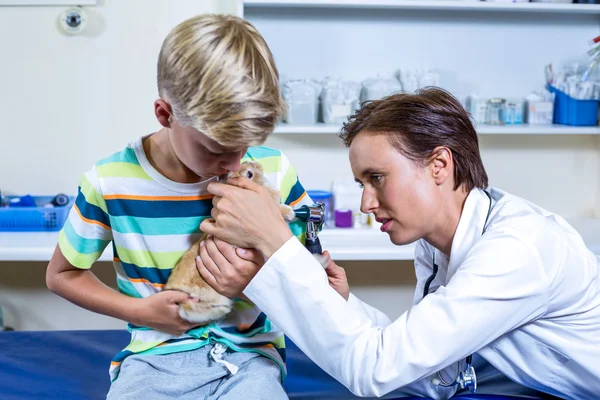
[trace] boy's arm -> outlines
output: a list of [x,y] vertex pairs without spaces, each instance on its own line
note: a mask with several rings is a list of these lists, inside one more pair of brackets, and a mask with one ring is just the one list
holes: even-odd
[[61,251],[59,246],[57,246],[48,266],[46,276],[46,282],[49,289],[56,294],[81,307],[97,313],[120,319],[141,326],[146,326],[178,336],[196,325],[181,319],[178,313],[178,304],[188,299],[188,295],[178,291],[164,291],[146,298],[136,298],[124,295],[109,287],[102,282],[89,270],[78,268],[70,264]]
[[136,325],[148,326],[169,333],[178,335],[194,326],[178,317],[178,303],[188,299],[187,295],[179,292],[167,291],[142,299],[128,296],[114,290],[103,283],[89,270],[113,238],[106,204],[100,186],[96,167],[84,175],[80,183],[77,198],[59,235],[59,242],[47,268],[46,281],[48,288],[53,292],[79,306],[98,313],[118,318]]
[[57,245],[46,272],[46,283],[49,289],[56,294],[77,305],[91,311],[134,323],[135,317],[139,299],[133,298],[122,294],[109,287],[99,280],[90,270],[78,268],[70,264]]

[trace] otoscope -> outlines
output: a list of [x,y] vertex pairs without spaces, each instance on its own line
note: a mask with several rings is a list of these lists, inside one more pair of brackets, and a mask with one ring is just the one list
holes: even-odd
[[306,223],[306,230],[305,247],[313,254],[322,254],[322,247],[317,233],[321,228],[324,221],[324,217],[325,211],[323,202],[317,202],[317,204],[313,206],[304,205],[299,208],[294,210],[296,217],[300,220]]

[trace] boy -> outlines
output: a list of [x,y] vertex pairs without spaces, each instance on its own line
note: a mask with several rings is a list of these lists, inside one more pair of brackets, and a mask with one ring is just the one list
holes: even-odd
[[[185,21],[173,29],[163,43],[158,62],[158,81],[159,99],[154,102],[155,115],[162,128],[157,132],[138,139],[119,152],[98,162],[81,180],[77,200],[59,236],[58,245],[47,269],[47,285],[53,292],[86,309],[127,321],[132,337],[131,343],[113,359],[110,370],[111,384],[108,399],[177,399],[222,398],[232,399],[287,398],[280,383],[285,376],[283,334],[252,304],[237,298],[234,310],[222,323],[198,327],[180,318],[177,312],[178,303],[188,299],[186,294],[174,291],[160,291],[182,254],[200,237],[199,224],[210,215],[212,204],[206,186],[218,176],[238,169],[243,159],[255,159],[263,165],[268,180],[280,191],[282,200],[293,206],[312,203],[298,180],[295,169],[281,152],[263,147],[249,147],[262,144],[272,132],[283,109],[278,82],[278,72],[267,44],[252,25],[236,16],[202,15]],[[119,293],[98,281],[89,269],[111,241]],[[296,235],[303,235],[301,224],[291,224]]]

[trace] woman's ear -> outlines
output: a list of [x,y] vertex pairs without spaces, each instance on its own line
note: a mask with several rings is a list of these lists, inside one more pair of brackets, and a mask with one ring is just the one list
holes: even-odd
[[432,153],[432,156],[430,160],[430,164],[432,175],[436,184],[441,185],[445,183],[449,179],[453,179],[454,175],[454,166],[452,153],[449,148],[440,146],[435,148]]
[[157,119],[161,126],[169,128],[171,125],[171,108],[169,104],[163,99],[159,98],[154,103],[155,115]]

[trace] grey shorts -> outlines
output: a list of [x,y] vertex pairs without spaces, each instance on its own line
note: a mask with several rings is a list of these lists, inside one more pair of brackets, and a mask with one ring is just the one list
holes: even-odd
[[231,374],[224,364],[216,362],[209,354],[214,345],[208,345],[196,350],[164,355],[131,355],[122,364],[118,378],[113,382],[107,396],[107,400],[147,400],[178,399],[176,400],[224,399],[228,400],[289,399],[281,384],[281,369],[275,362],[259,354],[247,352],[225,352],[222,359],[240,368],[235,374]]

